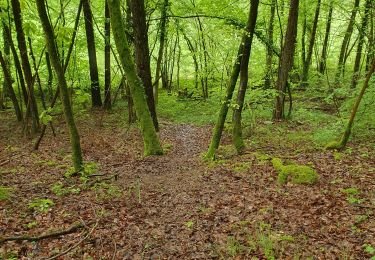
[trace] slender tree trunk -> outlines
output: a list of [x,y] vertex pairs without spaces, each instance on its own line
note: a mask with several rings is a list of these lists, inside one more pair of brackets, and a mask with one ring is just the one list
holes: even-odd
[[359,32],[357,49],[355,61],[353,72],[351,87],[354,88],[357,86],[359,75],[360,77],[360,66],[362,54],[363,44],[364,44],[367,27],[372,0],[366,0],[365,4],[365,8],[364,15],[362,18],[361,26]]
[[96,51],[95,40],[94,30],[93,25],[93,20],[92,13],[90,5],[90,0],[81,0],[82,2],[83,11],[85,19],[85,25],[87,45],[88,54],[90,71],[91,86],[91,90],[92,106],[95,107],[101,107],[102,103],[100,91],[99,80]]
[[360,0],[354,0],[354,6],[352,10],[351,15],[347,29],[340,49],[340,53],[339,57],[337,70],[335,78],[336,85],[338,85],[342,77],[345,65],[345,57],[346,51],[347,51],[351,36],[352,35],[355,22],[356,15],[359,7]]
[[2,52],[0,50],[0,61],[4,76],[6,89],[9,96],[13,104],[13,106],[15,110],[16,116],[18,121],[22,121],[23,117],[22,118],[22,114],[16,95],[12,86],[12,80],[9,68],[5,59],[3,56]]
[[104,104],[104,108],[108,110],[111,109],[111,57],[111,53],[110,32],[110,17],[108,5],[108,1],[106,0],[105,1],[105,26],[104,30],[105,34],[105,48],[104,52],[105,60],[105,93]]
[[238,153],[241,153],[245,145],[244,144],[242,134],[242,111],[244,103],[245,96],[248,85],[248,70],[250,56],[253,37],[257,18],[258,10],[259,0],[251,0],[251,5],[248,20],[248,22],[245,34],[245,39],[243,45],[243,51],[241,63],[240,68],[240,82],[236,101],[237,107],[235,107],[233,114],[233,141],[235,146]]
[[157,105],[158,99],[158,93],[160,76],[162,63],[162,57],[163,59],[165,41],[166,37],[167,17],[167,12],[169,4],[169,0],[163,0],[163,5],[161,11],[160,29],[159,31],[160,35],[159,38],[159,49],[156,67],[155,79],[154,88],[154,96],[155,102]]
[[46,12],[44,0],[36,0],[37,7],[43,30],[45,34],[48,52],[50,56],[53,67],[57,76],[63,107],[65,118],[69,129],[70,135],[70,140],[73,154],[72,158],[74,167],[77,172],[83,169],[83,164],[82,153],[80,143],[80,139],[74,118],[69,97],[68,88],[66,80],[64,74],[64,69],[60,63],[56,46],[55,38],[52,27],[50,23]]
[[307,82],[308,80],[309,68],[311,64],[312,59],[313,49],[315,41],[317,28],[319,17],[321,2],[321,0],[318,0],[316,9],[312,28],[309,40],[309,43],[308,50],[305,63],[303,64],[302,81],[301,86],[305,87],[309,84]]
[[304,9],[303,25],[302,29],[301,42],[301,52],[302,68],[306,61],[306,37],[307,23],[306,10]]
[[369,70],[371,66],[371,62],[374,58],[375,54],[375,43],[374,24],[374,15],[375,17],[374,11],[375,7],[375,3],[373,1],[370,11],[370,26],[368,34],[368,48],[366,60],[366,71],[368,71]]
[[264,85],[265,88],[268,89],[271,87],[273,74],[272,68],[273,52],[272,48],[273,44],[274,21],[275,16],[276,4],[276,0],[271,0],[270,15],[268,30],[268,43],[267,47],[266,64],[266,73]]
[[49,100],[50,102],[53,96],[53,91],[52,87],[53,81],[53,74],[50,59],[49,54],[47,51],[45,54],[46,63],[48,74],[47,84],[48,90],[48,94]]
[[141,81],[138,76],[136,70],[131,54],[125,32],[123,29],[123,21],[120,4],[120,0],[108,0],[111,20],[112,30],[119,55],[127,80],[129,84],[130,92],[133,98],[135,108],[138,118],[144,142],[144,153],[146,156],[151,155],[158,155],[163,153],[158,136],[155,130],[150,112],[147,106],[147,102],[145,96],[144,88]]
[[325,31],[325,35],[324,39],[322,52],[319,65],[319,71],[322,75],[323,74],[325,73],[327,57],[328,44],[331,27],[332,18],[333,10],[333,2],[331,2],[327,19],[326,29]]
[[134,34],[135,58],[138,74],[142,81],[145,91],[147,102],[148,107],[153,120],[154,126],[157,132],[159,129],[154,99],[152,83],[151,75],[150,60],[149,48],[148,41],[148,31],[146,23],[146,16],[145,9],[144,0],[130,0],[130,6],[132,11]]
[[194,76],[195,80],[195,89],[198,89],[198,85],[199,83],[198,79],[199,69],[198,61],[196,55],[196,51],[190,39],[189,39],[184,31],[182,31],[184,38],[188,46],[189,50],[191,53],[193,59],[195,72]]
[[288,21],[287,29],[285,39],[285,41],[281,55],[280,66],[279,66],[277,83],[276,85],[278,93],[276,99],[273,118],[275,120],[279,120],[284,119],[284,107],[285,95],[287,88],[289,72],[293,66],[295,46],[297,32],[298,12],[299,0],[291,0],[290,5]]
[[374,72],[375,68],[375,59],[373,59],[371,67],[367,74],[365,81],[353,107],[351,113],[350,117],[344,132],[339,142],[333,142],[327,145],[326,149],[335,149],[342,150],[345,148],[350,136],[352,131],[352,127],[354,123],[355,117],[362,99],[368,87],[371,77]]
[[28,99],[27,108],[31,111],[32,117],[32,130],[35,134],[35,132],[39,131],[40,126],[39,121],[39,117],[37,104],[34,93],[34,82],[30,64],[27,50],[26,41],[23,29],[21,13],[21,9],[19,0],[11,0],[16,31],[17,35],[18,46],[20,53],[22,64],[23,71],[26,81],[28,93]]

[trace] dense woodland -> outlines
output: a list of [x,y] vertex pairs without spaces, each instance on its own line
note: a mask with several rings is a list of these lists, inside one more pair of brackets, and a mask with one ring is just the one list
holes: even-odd
[[369,0],[220,0],[0,0],[0,177],[0,259],[375,259],[375,46],[375,0]]

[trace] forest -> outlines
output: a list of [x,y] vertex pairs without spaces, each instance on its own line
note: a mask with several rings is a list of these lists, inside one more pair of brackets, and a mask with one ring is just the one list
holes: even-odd
[[375,259],[375,76],[375,0],[369,0],[34,0],[0,0],[0,231],[0,259],[336,259]]

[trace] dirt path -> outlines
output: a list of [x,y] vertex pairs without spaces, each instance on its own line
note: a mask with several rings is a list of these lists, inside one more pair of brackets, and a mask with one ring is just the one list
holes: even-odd
[[[374,206],[374,182],[375,162],[355,154],[336,160],[331,153],[316,151],[298,154],[293,151],[285,151],[284,147],[259,149],[253,147],[241,156],[232,156],[228,153],[225,160],[210,164],[202,163],[201,156],[209,142],[210,128],[164,123],[161,133],[161,139],[167,151],[166,156],[142,158],[142,142],[136,130],[125,131],[109,123],[99,131],[95,123],[86,123],[80,127],[86,161],[94,161],[99,164],[100,172],[108,176],[117,174],[118,178],[89,189],[81,189],[81,193],[56,196],[50,189],[59,181],[67,187],[80,187],[80,181],[65,179],[63,175],[69,162],[69,146],[64,134],[64,127],[59,126],[59,137],[55,139],[49,136],[44,142],[39,153],[30,153],[30,143],[6,139],[10,134],[8,126],[0,126],[0,142],[5,148],[0,149],[0,158],[15,158],[1,168],[2,186],[13,187],[15,191],[10,200],[0,203],[0,234],[40,233],[48,229],[65,227],[80,219],[88,223],[99,221],[91,237],[63,259],[79,259],[91,257],[95,259],[186,259],[232,258],[249,259],[250,257],[288,259],[294,257],[318,256],[322,259],[344,258],[351,259],[365,259],[370,256],[364,252],[363,244],[371,244],[375,239]],[[310,162],[320,175],[319,183],[313,186],[277,185],[275,172],[264,154],[289,158],[304,164]],[[13,251],[20,258],[27,256],[34,259],[50,255],[52,251],[68,247],[79,241],[83,234],[76,233],[57,240],[46,240],[33,244],[26,242],[1,244],[0,256]],[[29,202],[36,198],[50,198],[56,204],[45,213],[37,213],[28,207]],[[349,203],[347,195],[339,190],[356,186],[360,192],[353,197],[363,200],[362,204]]]

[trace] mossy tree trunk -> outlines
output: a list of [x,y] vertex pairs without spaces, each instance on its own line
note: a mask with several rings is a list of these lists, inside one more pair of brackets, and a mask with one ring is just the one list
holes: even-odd
[[238,153],[242,153],[241,152],[244,147],[244,144],[242,134],[242,113],[246,92],[248,85],[248,69],[252,43],[258,12],[259,0],[251,0],[251,4],[246,31],[244,33],[243,51],[241,63],[240,68],[240,82],[237,97],[236,106],[233,112],[233,141],[235,146]]
[[287,29],[285,38],[285,42],[283,46],[279,68],[278,73],[278,77],[276,87],[278,94],[276,97],[275,106],[274,110],[273,115],[274,120],[281,120],[285,118],[284,111],[284,107],[285,95],[287,87],[289,74],[290,71],[293,66],[295,46],[297,32],[298,12],[299,0],[291,0],[290,5],[288,21]]
[[6,61],[1,51],[0,52],[0,63],[3,71],[5,82],[6,89],[9,96],[13,104],[13,106],[15,110],[16,116],[18,121],[22,121],[23,117],[22,114],[16,95],[12,86],[12,80],[9,68],[7,65]]
[[365,43],[365,39],[368,21],[369,20],[369,16],[372,0],[367,0],[365,3],[365,9],[363,17],[362,16],[361,26],[359,30],[358,38],[358,42],[356,55],[353,72],[351,87],[354,88],[357,86],[358,79],[360,75],[360,66],[362,54],[363,44]]
[[324,74],[326,69],[327,53],[328,49],[328,43],[331,29],[331,25],[333,12],[333,2],[331,2],[329,9],[326,26],[325,34],[321,56],[319,66],[319,72],[322,74]]
[[272,68],[273,54],[272,45],[273,47],[274,22],[276,7],[276,0],[272,0],[271,2],[270,11],[270,16],[267,35],[268,33],[268,43],[267,47],[266,64],[266,72],[264,86],[267,90],[271,87],[273,74]]
[[95,40],[94,30],[93,25],[93,20],[91,8],[90,4],[90,0],[81,0],[82,4],[85,21],[85,25],[87,45],[88,54],[90,71],[91,87],[91,91],[92,107],[101,107],[102,103],[100,91],[99,80],[96,51]]
[[352,109],[350,117],[344,132],[339,142],[333,142],[327,145],[326,149],[335,149],[342,150],[345,148],[350,136],[352,131],[352,127],[354,123],[355,117],[362,99],[369,84],[371,77],[374,72],[375,68],[375,59],[373,59],[371,67],[367,74],[361,90]]
[[137,74],[135,65],[133,60],[131,54],[124,28],[123,27],[123,19],[120,4],[120,0],[108,0],[109,5],[112,29],[116,45],[119,55],[129,86],[131,95],[132,95],[142,134],[144,143],[144,153],[146,156],[151,155],[158,155],[163,154],[160,142],[154,127],[150,112],[147,105],[143,84]]
[[105,0],[105,24],[104,28],[105,40],[105,48],[104,52],[105,60],[105,87],[104,108],[108,110],[109,109],[111,109],[111,103],[112,105],[111,96],[111,55],[110,34],[110,16],[109,11],[108,2],[109,1]]
[[40,19],[45,35],[47,46],[48,52],[50,56],[51,62],[56,74],[58,81],[60,91],[60,95],[62,100],[64,114],[69,129],[70,135],[70,140],[73,154],[72,158],[74,167],[77,172],[82,170],[83,164],[82,153],[80,143],[80,139],[74,118],[69,97],[68,89],[66,80],[64,74],[64,69],[60,63],[56,45],[54,33],[46,12],[44,0],[36,0],[37,7]]
[[39,131],[40,126],[39,121],[39,117],[37,104],[34,93],[34,82],[28,55],[25,36],[22,21],[21,8],[19,0],[11,0],[16,31],[17,37],[18,46],[22,63],[22,67],[26,82],[28,94],[27,110],[29,110],[32,117],[32,130],[35,134],[35,132]]
[[144,87],[147,100],[147,104],[151,114],[156,131],[160,130],[159,129],[157,117],[154,97],[152,84],[150,62],[150,58],[148,40],[148,31],[146,23],[146,16],[144,0],[130,0],[130,6],[132,13],[132,17],[134,33],[135,58],[138,74],[142,81]]

